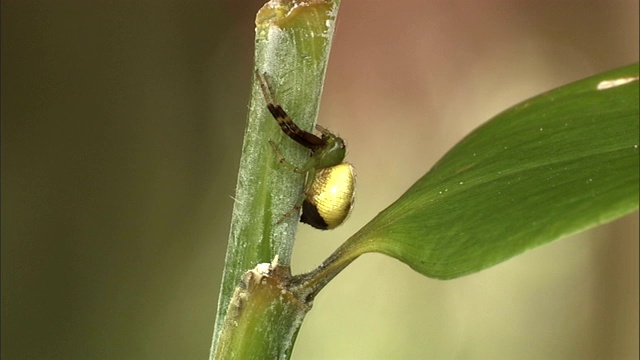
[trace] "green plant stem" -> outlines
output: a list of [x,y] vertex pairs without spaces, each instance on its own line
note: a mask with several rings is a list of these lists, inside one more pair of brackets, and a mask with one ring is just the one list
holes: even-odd
[[[210,358],[232,359],[242,350],[243,358],[261,358],[263,348],[254,344],[265,344],[276,340],[280,345],[274,346],[278,358],[288,358],[303,316],[308,309],[293,302],[288,303],[273,290],[287,283],[288,272],[280,273],[275,287],[252,287],[252,291],[238,291],[241,277],[258,264],[271,262],[278,256],[282,269],[289,267],[298,219],[298,213],[279,221],[299,200],[304,179],[279,163],[268,142],[274,141],[287,160],[295,164],[303,164],[309,152],[285,136],[267,110],[264,99],[254,78],[236,193],[231,227],[219,300]],[[266,3],[256,16],[255,68],[259,73],[268,73],[279,102],[299,126],[309,131],[313,129],[317,115],[339,1],[274,1]],[[243,296],[242,311],[230,311],[239,298]],[[269,328],[268,334],[243,330]],[[220,338],[233,340],[218,348]],[[251,324],[247,327],[238,327],[233,324]],[[269,327],[273,322],[279,322],[278,326]],[[249,356],[252,350],[255,357]]]
[[369,250],[366,246],[362,246],[352,241],[347,241],[336,250],[318,267],[307,273],[294,276],[292,277],[290,289],[300,299],[309,303],[313,301],[315,297],[328,283],[357,258]]
[[274,264],[262,264],[244,274],[240,285],[236,288],[226,316],[224,331],[221,335],[215,351],[215,359],[273,359],[288,358],[291,354],[295,338],[306,313],[310,310],[310,306],[300,300],[292,293],[287,290],[290,275],[289,268]]

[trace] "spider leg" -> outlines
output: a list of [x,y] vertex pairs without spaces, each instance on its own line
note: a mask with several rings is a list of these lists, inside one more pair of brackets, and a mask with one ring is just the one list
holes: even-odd
[[275,96],[275,93],[268,76],[265,72],[261,75],[256,69],[255,74],[260,86],[260,88],[267,104],[268,109],[285,134],[300,144],[314,151],[325,144],[325,141],[319,137],[309,132],[303,130],[295,124],[278,102]]
[[278,158],[279,163],[291,168],[293,171],[299,174],[305,174],[308,172],[304,168],[300,168],[289,162],[286,159],[282,154],[273,141],[269,140],[269,143],[273,149],[275,153]]
[[[291,168],[295,172],[301,174],[306,174],[308,171],[298,167],[289,162],[285,159],[276,145],[273,141],[269,140],[269,143],[273,149],[280,163]],[[288,218],[300,210],[305,197],[301,197],[303,198],[299,201],[286,213],[275,223],[280,224],[284,222]]]
[[278,220],[276,224],[279,224],[283,223],[286,219],[301,209],[301,204],[296,204],[293,208],[286,213]]
[[304,131],[297,126],[291,119],[276,99],[274,90],[267,74],[265,73],[261,76],[255,69],[256,76],[259,82],[261,90],[267,104],[267,108],[285,133],[289,136],[293,138]]
[[320,125],[316,124],[316,128],[321,134],[326,136],[328,135],[332,135],[332,133],[327,129]]

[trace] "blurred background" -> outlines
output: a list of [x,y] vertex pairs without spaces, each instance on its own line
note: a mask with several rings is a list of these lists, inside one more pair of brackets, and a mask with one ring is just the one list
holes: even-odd
[[[206,359],[209,353],[252,76],[253,26],[261,1],[57,1],[9,0],[1,2],[2,298],[2,359]],[[546,90],[606,70],[639,61],[638,0],[592,1],[346,1],[341,5],[319,121],[349,141],[349,160],[358,171],[358,198],[351,219],[335,231],[321,232],[301,224],[292,266],[295,274],[315,267],[343,241],[395,199],[467,133],[507,107]],[[638,359],[638,216],[637,212],[615,222],[529,252],[483,272],[452,281],[426,279],[398,261],[379,255],[363,255],[320,293],[300,332],[293,359]]]

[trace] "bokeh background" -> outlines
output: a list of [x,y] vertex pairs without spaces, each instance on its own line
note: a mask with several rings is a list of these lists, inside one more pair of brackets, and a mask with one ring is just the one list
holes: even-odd
[[[252,76],[253,22],[261,1],[54,1],[8,0],[1,3],[2,76],[1,95],[2,204],[2,359],[204,359],[208,358]],[[345,1],[341,5],[319,121],[349,141],[349,159],[358,171],[358,199],[350,221],[336,231],[322,232],[301,225],[292,268],[297,273],[313,268],[349,236],[401,194],[463,136],[498,112],[537,93],[606,70],[638,61],[639,21],[637,0],[565,1],[510,0],[468,1]],[[483,272],[452,281],[429,280],[395,260],[379,255],[365,255],[349,267],[319,295],[301,330],[293,359],[638,359],[638,216],[637,212],[615,222],[529,252]]]

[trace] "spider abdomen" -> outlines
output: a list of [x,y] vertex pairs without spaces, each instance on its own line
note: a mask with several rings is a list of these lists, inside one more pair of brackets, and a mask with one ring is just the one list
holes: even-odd
[[355,175],[353,166],[347,163],[342,163],[337,165],[316,170],[315,177],[312,183],[306,193],[302,206],[302,210],[301,221],[316,228],[324,230],[332,229],[338,226],[344,222],[350,213],[354,203],[355,195]]

